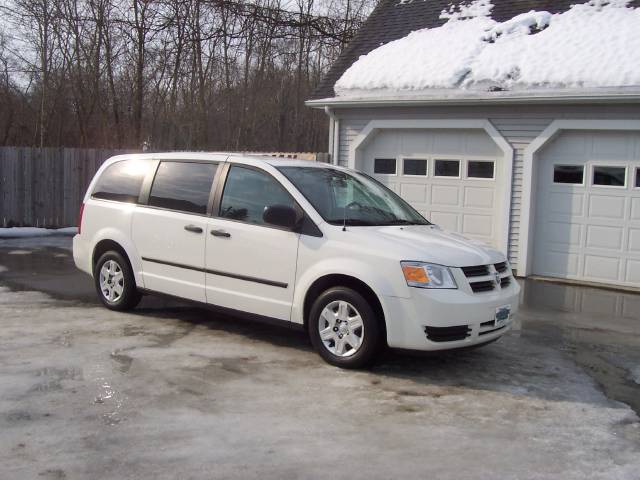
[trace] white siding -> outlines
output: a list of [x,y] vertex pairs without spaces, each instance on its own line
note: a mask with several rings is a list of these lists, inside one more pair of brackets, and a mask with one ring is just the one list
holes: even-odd
[[637,105],[604,105],[519,105],[513,106],[441,107],[415,107],[346,109],[335,111],[340,120],[340,145],[338,163],[347,166],[350,147],[354,139],[371,120],[378,119],[489,119],[514,149],[510,231],[508,256],[514,266],[518,259],[522,189],[523,183],[523,157],[525,148],[555,119],[639,119],[640,109]]

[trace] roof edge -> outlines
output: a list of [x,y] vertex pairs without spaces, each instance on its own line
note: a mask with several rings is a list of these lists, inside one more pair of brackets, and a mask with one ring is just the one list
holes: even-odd
[[367,107],[416,106],[427,106],[431,105],[438,106],[515,104],[538,103],[556,104],[585,103],[640,103],[640,91],[630,93],[582,93],[553,94],[543,93],[519,95],[466,95],[444,96],[419,96],[411,97],[407,96],[387,97],[333,97],[320,99],[306,100],[305,105],[311,108],[321,108],[330,107],[334,108]]

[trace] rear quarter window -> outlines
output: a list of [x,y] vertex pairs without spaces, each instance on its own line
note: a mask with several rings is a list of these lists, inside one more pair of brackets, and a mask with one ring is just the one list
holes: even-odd
[[140,195],[142,185],[150,167],[150,162],[141,160],[125,160],[114,163],[106,168],[101,175],[92,193],[92,197],[102,199],[131,203],[137,203]]

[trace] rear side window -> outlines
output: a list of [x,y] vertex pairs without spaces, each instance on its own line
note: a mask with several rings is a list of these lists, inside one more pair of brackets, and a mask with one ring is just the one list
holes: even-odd
[[206,214],[208,204],[213,181],[218,164],[210,163],[166,162],[161,162],[156,173],[150,194],[148,204],[152,206],[196,214]]
[[295,201],[278,181],[266,172],[233,165],[229,171],[221,202],[219,216],[225,218],[264,226],[263,214],[266,206],[283,205],[295,208]]
[[142,184],[150,168],[150,162],[142,160],[123,160],[115,163],[106,168],[100,177],[92,194],[94,198],[110,200],[131,203],[137,203],[139,197]]

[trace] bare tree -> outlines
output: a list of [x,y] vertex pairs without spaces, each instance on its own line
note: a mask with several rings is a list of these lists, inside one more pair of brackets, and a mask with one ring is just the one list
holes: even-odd
[[7,18],[11,33],[0,38],[0,141],[26,145],[142,148],[143,141],[155,149],[316,150],[324,148],[325,118],[302,105],[326,70],[361,24],[374,0],[6,0],[0,11]]

